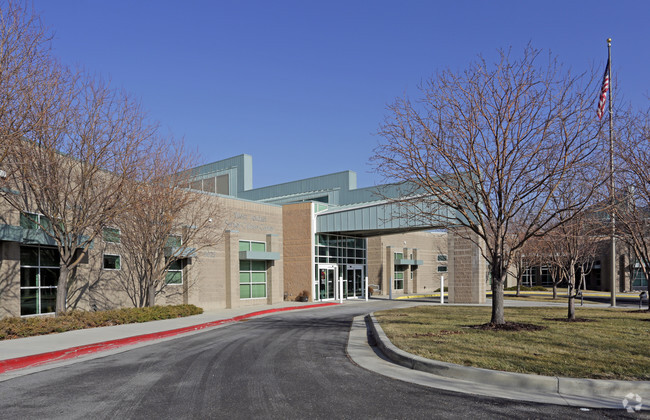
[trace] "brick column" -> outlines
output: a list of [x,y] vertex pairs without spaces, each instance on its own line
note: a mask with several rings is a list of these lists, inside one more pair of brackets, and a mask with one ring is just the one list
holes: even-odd
[[224,233],[225,258],[226,294],[226,308],[237,308],[240,306],[239,285],[239,231],[227,230]]
[[[277,303],[283,301],[283,293],[284,289],[283,284],[283,267],[282,260],[268,262],[267,277],[267,303],[270,304]],[[282,244],[279,235],[275,234],[266,234],[266,248],[268,252],[279,252],[282,256]]]
[[474,233],[464,228],[458,228],[448,230],[448,276],[449,303],[485,303],[486,299],[486,263],[476,242],[480,242],[478,236]]
[[386,295],[390,295],[390,291],[393,286],[392,281],[393,283],[394,271],[394,251],[392,246],[386,246],[386,259],[384,263],[385,267],[384,274],[385,272],[384,280],[384,284],[382,285],[382,289]]

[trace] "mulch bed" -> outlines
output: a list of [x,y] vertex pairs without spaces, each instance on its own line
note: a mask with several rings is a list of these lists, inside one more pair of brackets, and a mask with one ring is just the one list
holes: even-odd
[[483,330],[500,331],[539,331],[547,328],[546,326],[542,326],[533,324],[510,322],[506,322],[505,324],[488,323],[479,325],[473,325],[468,327],[470,328]]

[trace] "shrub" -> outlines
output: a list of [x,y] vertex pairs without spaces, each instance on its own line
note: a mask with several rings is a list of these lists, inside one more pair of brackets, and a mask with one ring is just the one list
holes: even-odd
[[156,320],[169,319],[200,314],[204,311],[194,305],[175,305],[173,306],[158,306],[142,308],[126,308],[103,311],[92,312],[76,310],[57,317],[47,316],[23,318],[17,317],[0,319],[0,340],[62,332],[79,329],[134,323],[146,322]]
[[[530,287],[524,286],[523,285],[520,287],[520,291],[544,291],[548,290],[544,287],[542,286],[534,286]],[[512,286],[512,287],[505,288],[504,290],[511,291],[516,291],[517,287],[516,286]]]

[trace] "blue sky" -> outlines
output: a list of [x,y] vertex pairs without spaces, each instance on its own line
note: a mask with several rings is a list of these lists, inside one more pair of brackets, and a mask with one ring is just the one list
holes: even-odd
[[54,54],[64,62],[109,78],[115,87],[122,87],[140,99],[152,118],[159,121],[166,132],[182,138],[206,163],[244,153],[252,154],[254,188],[349,169],[357,172],[359,187],[381,183],[368,162],[379,139],[375,134],[386,113],[386,105],[402,94],[417,96],[417,84],[442,69],[461,70],[479,54],[494,58],[497,48],[510,48],[518,55],[530,41],[535,48],[549,49],[574,71],[581,72],[593,66],[604,69],[607,51],[605,39],[611,36],[616,95],[638,107],[648,108],[650,91],[650,1],[444,1],[336,1],[102,0],[33,0],[34,7],[40,13],[44,24],[54,32]]

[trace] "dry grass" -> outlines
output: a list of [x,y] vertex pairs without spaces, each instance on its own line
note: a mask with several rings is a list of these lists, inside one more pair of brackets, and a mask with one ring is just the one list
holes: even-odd
[[[557,303],[568,304],[568,297],[566,296],[566,292],[562,293],[558,292],[557,299],[553,299],[552,295],[532,294],[527,294],[524,292],[518,296],[511,294],[504,294],[504,298],[507,300],[535,301],[540,302]],[[584,305],[593,304],[598,304],[598,302],[590,301],[586,299],[584,301]],[[575,306],[580,306],[581,302],[580,298],[575,298]]]
[[547,327],[539,331],[489,331],[470,328],[470,326],[486,323],[490,318],[490,307],[456,307],[423,306],[412,308],[384,311],[375,314],[386,334],[395,345],[408,352],[427,358],[469,366],[515,372],[555,376],[607,379],[638,380],[650,380],[650,313],[626,310],[577,308],[578,318],[588,318],[592,322],[565,322],[567,308],[506,308],[506,321],[534,324]]

